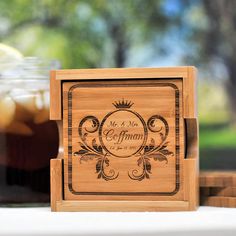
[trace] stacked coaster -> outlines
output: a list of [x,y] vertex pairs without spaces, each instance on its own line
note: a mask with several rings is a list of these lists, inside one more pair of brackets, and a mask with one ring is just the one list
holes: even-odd
[[236,171],[205,171],[200,173],[200,204],[204,206],[230,207],[232,207],[230,208],[236,207]]

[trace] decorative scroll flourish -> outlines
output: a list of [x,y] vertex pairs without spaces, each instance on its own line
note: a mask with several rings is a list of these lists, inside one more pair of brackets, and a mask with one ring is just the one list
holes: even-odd
[[167,137],[169,132],[169,127],[167,122],[163,117],[158,115],[155,115],[148,119],[147,126],[150,132],[159,134],[159,144],[156,144],[155,139],[151,137],[149,145],[146,145],[140,154],[140,156],[137,161],[137,166],[138,164],[139,170],[135,169],[128,173],[128,175],[131,179],[140,181],[146,178],[148,179],[150,178],[150,174],[152,174],[151,169],[152,168],[151,164],[151,160],[163,162],[164,161],[168,164],[168,157],[174,155],[173,152],[172,152],[167,149],[168,143],[166,140]]
[[[168,158],[175,154],[168,149],[168,142],[166,141],[169,133],[169,127],[167,122],[161,115],[154,115],[149,118],[147,122],[137,113],[130,110],[133,103],[122,100],[124,101],[113,103],[117,110],[111,112],[106,115],[100,124],[99,120],[94,116],[87,116],[82,119],[79,125],[78,131],[81,142],[79,142],[81,149],[78,151],[74,152],[74,156],[78,156],[80,159],[80,163],[96,159],[96,173],[98,179],[103,179],[107,181],[116,179],[120,173],[110,168],[110,157],[126,158],[131,156],[125,156],[131,140],[135,143],[140,143],[140,146],[135,147],[135,152],[133,156],[137,158],[137,167],[131,171],[128,171],[128,175],[130,179],[140,181],[145,179],[149,179],[152,172],[152,161],[158,161],[168,163]],[[116,122],[117,118],[132,116],[132,121],[118,119],[121,120],[120,124]],[[139,133],[133,133],[133,127],[139,127]],[[108,147],[105,144],[110,141],[112,145]],[[118,155],[113,154],[115,149],[120,154]],[[103,134],[106,138],[106,143],[103,142]],[[98,137],[99,143],[95,137]],[[98,131],[97,135],[93,134]],[[108,149],[112,147],[112,151]],[[121,115],[118,115],[119,111]]]
[[[99,179],[101,178],[107,181],[116,179],[119,175],[119,173],[117,173],[112,169],[107,170],[108,166],[109,168],[110,162],[107,153],[104,153],[102,146],[97,144],[96,139],[97,138],[93,138],[91,143],[90,145],[87,141],[87,137],[88,135],[97,131],[99,127],[99,122],[97,118],[93,116],[87,116],[81,120],[78,131],[79,133],[80,138],[83,142],[79,142],[81,148],[78,152],[74,152],[74,156],[80,156],[80,163],[89,161],[90,160],[96,159],[96,168],[97,178]],[[83,126],[86,122],[86,126],[84,128]]]

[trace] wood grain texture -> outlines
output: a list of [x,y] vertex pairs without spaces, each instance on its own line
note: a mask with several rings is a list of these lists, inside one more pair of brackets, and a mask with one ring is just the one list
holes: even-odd
[[[52,196],[52,210],[60,211],[155,211],[196,210],[198,203],[198,130],[196,107],[196,69],[192,67],[178,67],[174,68],[131,68],[64,70],[53,71],[51,77],[51,100],[52,119],[63,120],[63,147],[58,157],[63,159],[63,169],[58,170],[61,174],[61,197],[58,201]],[[54,191],[52,195],[56,194],[54,186]]]
[[193,210],[192,211],[197,209],[199,204],[199,176],[198,159],[185,159],[184,162],[184,178],[186,182],[185,187],[185,196],[184,200],[187,200],[189,203],[189,210]]
[[196,90],[195,92],[197,85],[197,71],[195,67],[191,67],[191,66],[186,68],[187,70],[188,75],[187,76],[183,78],[183,114],[184,118],[196,118],[197,116],[197,99]]
[[213,196],[231,197],[236,197],[236,187],[201,187],[200,190],[200,196],[204,197]]
[[56,205],[58,201],[62,201],[63,197],[63,193],[62,178],[62,160],[60,159],[51,159],[50,164],[50,177],[51,195],[51,210],[53,211],[57,211],[57,209]]
[[[145,199],[161,199],[163,196],[178,200],[182,198],[183,194],[178,187],[183,185],[183,178],[179,169],[182,165],[182,161],[184,157],[184,151],[183,144],[184,140],[182,110],[181,103],[182,85],[180,80],[176,79],[171,81],[166,80],[152,81],[132,81],[92,83],[87,82],[73,83],[65,83],[63,86],[64,101],[63,105],[64,123],[64,146],[72,146],[72,152],[65,152],[64,158],[69,160],[65,164],[65,198],[69,200],[84,199],[84,194],[88,200],[101,199],[105,194],[105,199],[139,199],[145,197]],[[103,154],[107,155],[106,163],[99,168],[104,168],[104,172],[96,170],[100,160],[104,156],[92,155],[83,148],[84,142],[82,136],[78,134],[78,129],[85,118],[91,116],[97,117],[92,120],[88,119],[82,129],[86,135],[86,141],[89,148],[94,149],[93,141],[101,149]],[[164,149],[165,155],[161,152],[151,152],[151,156],[144,152],[150,145],[154,147],[167,145]],[[118,109],[113,104],[117,102],[121,104],[124,97],[126,101],[133,103],[133,107]],[[158,131],[151,132],[148,123],[151,117],[158,117],[152,121],[157,122],[159,126],[152,128]],[[91,121],[100,123],[95,132],[86,132],[90,128]],[[119,137],[125,130],[129,136],[114,140],[109,140],[115,137]],[[82,156],[84,152],[88,152],[90,160],[83,160]],[[69,108],[70,101],[67,100],[71,95],[71,112]],[[112,134],[108,136],[103,133],[112,131]],[[67,117],[73,119],[70,126]],[[155,161],[153,155],[162,158]],[[69,138],[67,129],[71,130],[71,134]],[[109,118],[105,121],[106,114],[110,114]],[[73,91],[67,96],[68,92],[73,87]],[[165,123],[167,121],[168,131],[166,130]],[[115,121],[116,128],[111,127]],[[77,156],[74,155],[80,152],[82,153]],[[132,141],[132,136],[137,138]],[[114,174],[108,174],[114,170]],[[135,174],[131,171],[137,170]],[[140,152],[135,152],[141,148]],[[176,110],[176,104],[179,106]],[[163,134],[163,140],[160,138]],[[133,123],[135,127],[131,127]],[[150,172],[147,168],[151,168]],[[134,152],[138,154],[131,154]]]
[[230,197],[236,197],[236,187],[226,187],[220,188],[222,187],[218,187],[214,188],[210,188],[210,196],[215,196]]
[[236,197],[226,197],[210,196],[212,197],[202,198],[201,199],[201,205],[204,206],[209,206],[222,207],[235,208],[236,206]]
[[61,120],[62,116],[61,103],[61,81],[57,80],[56,79],[56,71],[51,71],[50,74],[50,119],[53,120]]
[[186,158],[191,158],[198,159],[199,155],[199,150],[198,146],[199,142],[199,133],[198,122],[197,118],[185,118],[184,121],[185,121],[186,131],[185,130],[186,138]]
[[94,69],[84,69],[62,70],[55,70],[57,80],[65,81],[68,80],[87,80],[116,79],[121,80],[132,79],[136,80],[140,78],[144,79],[155,78],[188,78],[189,74],[188,68],[190,70],[195,67],[165,67],[161,68],[116,68]]
[[57,211],[62,211],[66,212],[71,211],[88,212],[86,211],[95,212],[99,211],[114,212],[126,212],[133,211],[131,212],[143,211],[147,211],[151,212],[156,211],[185,211],[189,210],[188,202],[182,201],[72,201],[68,200],[66,201],[60,201],[56,203],[56,207]]
[[234,171],[205,171],[200,173],[200,196],[201,202],[200,200],[201,205],[207,206],[228,207],[236,207],[236,172]]
[[236,187],[236,172],[234,171],[202,171],[200,174],[200,187]]

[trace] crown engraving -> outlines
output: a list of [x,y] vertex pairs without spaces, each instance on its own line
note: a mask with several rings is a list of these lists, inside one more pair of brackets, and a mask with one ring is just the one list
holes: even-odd
[[116,108],[121,109],[119,108],[123,108],[127,109],[131,107],[134,103],[130,102],[132,101],[124,100],[124,99],[123,97],[122,101],[116,101],[113,103],[112,103]]

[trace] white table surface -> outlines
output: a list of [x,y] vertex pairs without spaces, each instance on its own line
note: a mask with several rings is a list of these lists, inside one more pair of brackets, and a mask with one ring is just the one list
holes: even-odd
[[108,213],[104,212],[94,213],[88,212],[82,213],[66,212],[50,212],[50,208],[45,207],[39,208],[0,208],[0,235],[8,236],[9,235],[36,236],[45,235],[83,235],[87,236],[98,235],[103,236],[122,235],[149,236],[160,235],[169,236],[167,235],[183,236],[187,235],[190,236],[197,235],[216,236],[220,235],[227,236],[229,235],[236,236],[236,209],[207,207],[200,207],[198,211],[194,212],[166,212],[120,213]]

